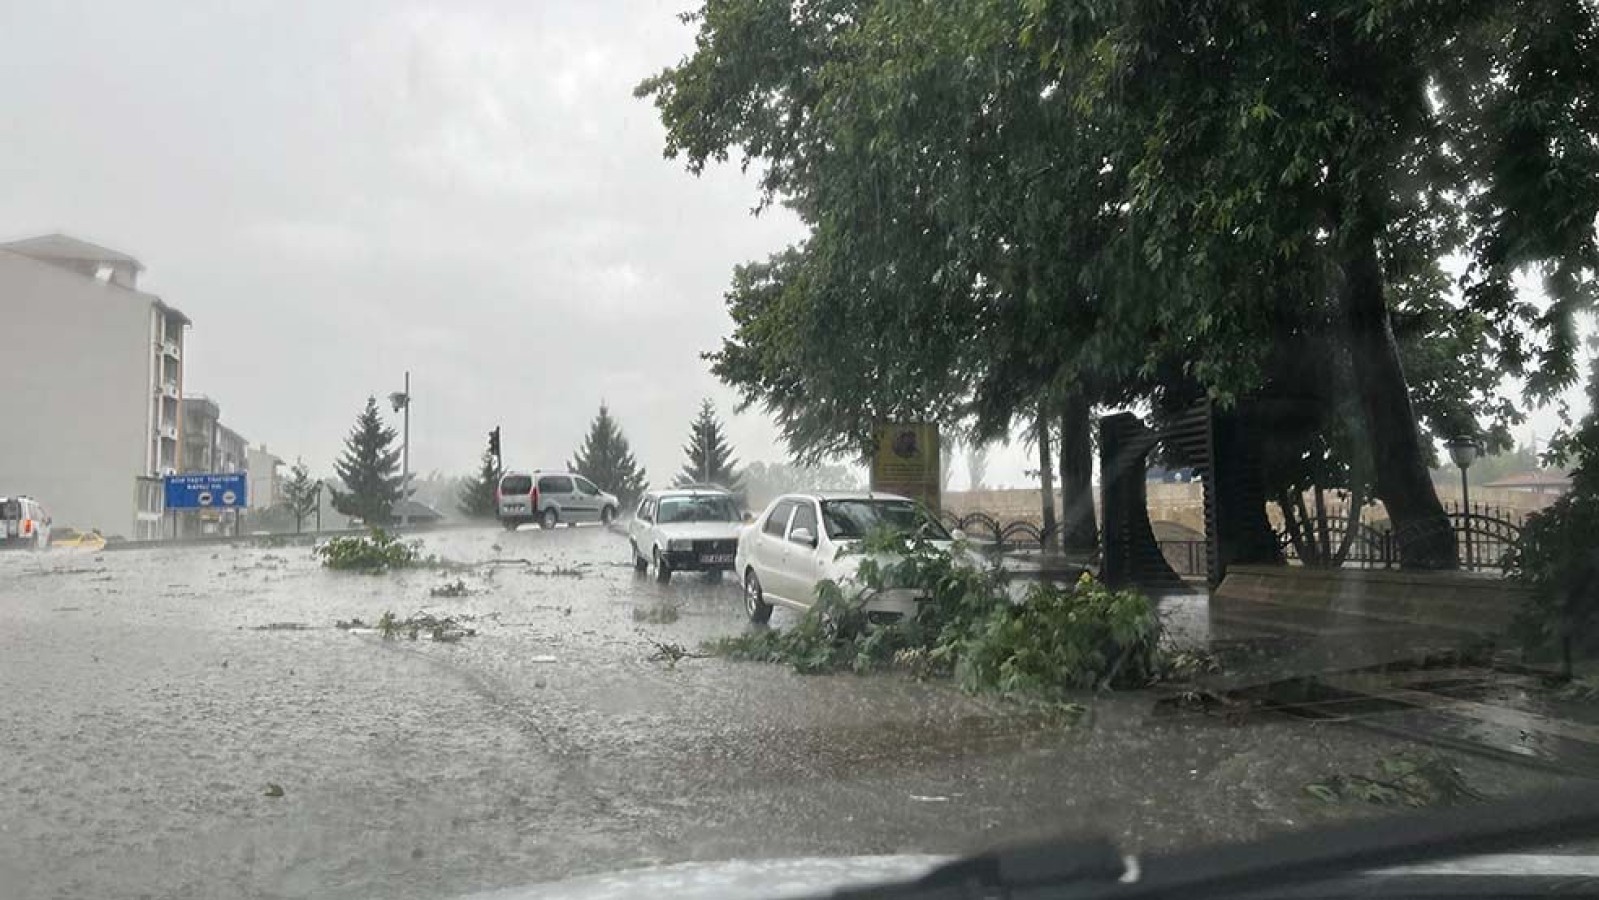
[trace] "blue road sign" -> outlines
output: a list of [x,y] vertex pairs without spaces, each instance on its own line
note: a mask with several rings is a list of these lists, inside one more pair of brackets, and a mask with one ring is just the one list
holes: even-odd
[[237,509],[247,506],[247,475],[243,473],[202,473],[165,476],[164,481],[165,509]]

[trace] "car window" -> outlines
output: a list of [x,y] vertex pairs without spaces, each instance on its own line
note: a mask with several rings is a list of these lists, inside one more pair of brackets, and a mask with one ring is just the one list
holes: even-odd
[[691,495],[662,497],[659,503],[660,520],[663,524],[671,522],[733,522],[741,520],[736,505],[730,496],[713,494],[697,496]]
[[7,519],[21,519],[21,506],[18,501],[10,500],[0,502],[0,518]]
[[532,478],[527,475],[507,475],[500,482],[501,493],[507,495],[528,494],[532,488]]
[[565,476],[541,476],[538,482],[539,493],[560,494],[573,493],[572,478]]
[[918,533],[932,540],[950,540],[949,532],[920,505],[906,500],[868,500],[825,500],[822,505],[822,514],[828,537],[837,540],[861,539],[874,530],[885,529],[904,534]]
[[773,508],[763,525],[764,533],[780,538],[784,537],[786,533],[786,528],[790,515],[797,504],[792,501],[784,501]]
[[573,477],[579,491],[585,495],[596,496],[601,493],[599,489],[586,479],[578,477]]
[[801,529],[807,530],[811,539],[803,543],[814,543],[817,535],[816,528],[817,524],[814,503],[806,502],[798,505],[789,528],[790,539],[793,540],[794,533]]
[[636,515],[641,520],[648,522],[653,521],[653,512],[655,500],[651,497],[646,497],[641,501]]

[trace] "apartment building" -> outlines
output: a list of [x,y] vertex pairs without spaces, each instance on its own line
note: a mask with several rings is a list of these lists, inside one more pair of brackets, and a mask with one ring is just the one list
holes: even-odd
[[190,319],[159,297],[137,289],[143,266],[129,255],[64,235],[55,234],[0,244],[0,335],[4,335],[7,383],[0,400],[0,494],[28,494],[40,500],[51,512],[57,525],[138,539],[160,538],[162,521],[161,475],[178,469],[180,455],[184,335]]

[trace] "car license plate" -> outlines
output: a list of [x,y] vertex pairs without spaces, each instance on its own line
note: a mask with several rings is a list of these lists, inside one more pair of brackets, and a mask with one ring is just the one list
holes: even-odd
[[722,564],[729,564],[733,562],[733,556],[730,554],[713,554],[709,555],[704,555],[700,557],[700,562],[707,565]]

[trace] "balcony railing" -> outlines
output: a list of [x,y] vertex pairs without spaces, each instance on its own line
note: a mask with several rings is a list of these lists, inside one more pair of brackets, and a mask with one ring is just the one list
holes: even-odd
[[176,441],[178,436],[178,429],[175,423],[165,422],[159,425],[157,429],[158,435],[163,439]]
[[174,380],[164,380],[158,385],[157,392],[162,396],[178,399],[180,396],[178,383]]
[[160,342],[161,350],[163,354],[176,360],[181,360],[181,349],[179,345],[175,340],[165,339]]

